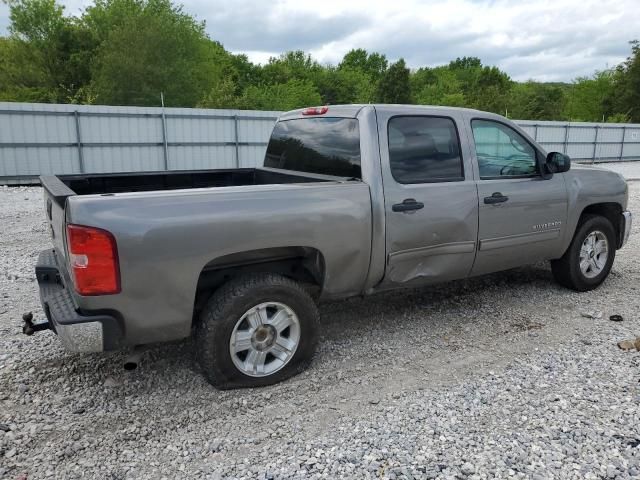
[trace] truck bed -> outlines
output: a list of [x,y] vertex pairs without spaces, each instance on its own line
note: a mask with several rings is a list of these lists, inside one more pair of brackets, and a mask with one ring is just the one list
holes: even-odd
[[309,174],[289,173],[269,169],[247,168],[241,169],[193,170],[186,171],[125,173],[105,174],[62,175],[41,177],[42,185],[57,199],[73,195],[110,194],[115,193],[172,190],[181,189],[273,184],[319,182],[328,180],[321,176]]

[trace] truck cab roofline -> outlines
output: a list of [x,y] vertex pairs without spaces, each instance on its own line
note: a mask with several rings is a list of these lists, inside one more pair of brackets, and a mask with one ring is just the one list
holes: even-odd
[[486,113],[478,110],[466,108],[441,106],[421,105],[387,104],[345,104],[341,105],[328,105],[328,110],[325,114],[309,115],[302,114],[308,107],[292,110],[284,113],[279,117],[279,121],[301,118],[328,117],[356,118],[364,108],[371,107],[377,110],[400,109],[404,114],[413,112],[420,113],[428,113],[444,115],[453,112],[466,112],[485,115]]

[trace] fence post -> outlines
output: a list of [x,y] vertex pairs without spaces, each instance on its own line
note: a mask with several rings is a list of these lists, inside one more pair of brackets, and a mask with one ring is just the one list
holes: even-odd
[[622,162],[624,158],[624,149],[625,145],[626,135],[627,126],[625,125],[623,125],[623,132],[622,136],[620,152],[620,156],[619,160]]
[[565,126],[565,132],[563,148],[563,153],[566,155],[568,151],[568,145],[569,131],[570,125],[568,122]]
[[236,168],[240,168],[239,148],[239,144],[238,123],[238,117],[239,116],[235,115],[233,117],[234,121],[235,143],[235,158]]
[[595,162],[597,146],[598,142],[599,126],[600,125],[596,125],[595,128],[595,136],[593,149],[592,160],[592,164],[596,163]]
[[534,141],[536,141],[537,143],[538,137],[538,123],[534,124]]
[[83,150],[81,138],[80,120],[79,115],[80,117],[78,110],[75,110],[74,112],[76,135],[76,141],[78,153],[80,173],[84,173],[85,171],[83,154]]
[[163,154],[164,170],[168,172],[168,151],[167,132],[166,117],[165,112],[163,107],[161,112],[162,132],[163,150]]

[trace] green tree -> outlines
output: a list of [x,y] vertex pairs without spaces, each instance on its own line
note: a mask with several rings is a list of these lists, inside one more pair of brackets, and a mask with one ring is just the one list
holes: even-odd
[[614,72],[610,70],[596,72],[592,77],[581,77],[576,79],[568,88],[566,106],[563,116],[572,121],[586,121],[593,122],[602,121],[603,116],[606,118],[612,114],[613,106],[610,101],[611,97],[614,92]]
[[628,123],[631,121],[629,116],[625,114],[621,113],[615,113],[606,118],[606,122],[609,123]]
[[115,30],[122,27],[130,17],[138,17],[143,14],[147,7],[148,3],[144,0],[94,0],[93,5],[89,5],[85,10],[81,16],[82,21],[91,31],[96,38],[97,42],[101,43],[108,39],[111,33]]
[[482,67],[482,61],[477,57],[468,57],[458,57],[454,60],[449,63],[449,68],[452,70],[474,70],[478,69]]
[[564,115],[566,99],[565,90],[562,86],[554,84],[544,83],[530,81],[528,82],[515,84],[512,89],[509,101],[509,112],[511,117],[520,119],[543,120],[558,120],[562,119]]
[[461,84],[453,70],[447,66],[441,66],[433,68],[422,68],[417,70],[411,77],[411,87],[414,97],[413,99],[415,103],[425,105],[433,105],[462,107],[466,106],[466,100],[462,91]]
[[614,76],[614,88],[607,100],[612,107],[615,113],[620,113],[626,116],[633,122],[640,122],[640,42],[636,40],[631,42],[631,54],[626,61],[617,67]]
[[[122,16],[122,0],[113,0],[115,18],[122,24],[116,23],[99,47],[95,61],[91,89],[100,103],[123,105],[158,105],[163,91],[166,106],[194,106],[211,87],[210,78],[216,76],[216,59],[219,55],[219,46],[209,40],[204,32],[204,25],[172,4],[169,0],[140,0],[130,7],[129,16]],[[99,24],[108,23],[109,15],[100,8],[110,9],[112,3],[108,0],[88,12],[88,16],[94,15],[100,21],[90,23]]]
[[53,37],[55,37],[65,24],[65,19],[63,15],[64,7],[57,4],[55,0],[9,0],[6,2],[10,9],[10,25],[9,30],[15,37],[25,41],[37,43],[40,46],[46,46]]
[[229,109],[240,108],[243,104],[241,96],[238,93],[238,89],[237,84],[232,77],[228,77],[222,79],[214,84],[205,96],[205,97],[200,100],[196,106],[200,108],[208,108]]
[[55,98],[51,98],[45,71],[42,67],[43,60],[40,52],[29,44],[12,38],[0,37],[0,101],[43,102],[55,101]]
[[262,69],[262,78],[263,82],[271,84],[282,84],[294,79],[299,80],[307,80],[312,81],[324,68],[309,55],[299,49],[298,51],[290,51],[283,54],[278,57],[272,57]]
[[242,91],[243,90],[250,85],[254,85],[262,83],[263,76],[261,67],[250,62],[245,54],[228,54],[220,44],[223,52],[227,55],[230,66],[235,70],[237,76],[235,79],[238,89]]
[[454,74],[457,80],[457,87],[459,91],[454,92],[454,99],[463,102],[465,106],[504,114],[508,106],[509,94],[513,83],[507,74],[496,67],[484,66],[478,57],[462,57],[450,62],[447,69]]
[[504,114],[507,107],[508,107],[509,95],[512,84],[512,82],[508,75],[497,68],[485,66],[480,69],[472,83],[465,93],[471,107],[491,112]]
[[[369,74],[358,68],[325,66],[321,65],[309,55],[302,51],[289,51],[278,57],[272,57],[262,69],[261,74],[261,83],[268,85],[283,85],[293,80],[297,80],[314,85],[315,89],[322,97],[319,103],[326,104],[355,103],[363,103],[373,101],[373,91],[372,80]],[[372,64],[379,59],[372,57]]]
[[349,68],[336,68],[332,66],[328,66],[316,75],[314,82],[321,96],[323,104],[327,104],[368,103],[374,101],[375,95],[375,85],[372,81],[370,76],[361,70]]
[[393,104],[406,104],[411,103],[410,76],[410,72],[405,63],[404,59],[401,58],[396,62],[390,65],[388,69],[382,76],[377,86],[377,92],[376,97],[378,102]]
[[377,82],[388,68],[388,62],[385,55],[374,52],[369,54],[366,50],[359,48],[361,49],[353,49],[346,54],[338,66],[338,70],[351,70],[360,71],[368,75],[372,82]]
[[284,83],[271,85],[255,86],[250,86],[246,89],[240,102],[241,106],[248,109],[277,110],[289,110],[309,106],[321,105],[322,100],[314,84],[307,80],[292,79]]
[[25,74],[24,79],[17,75],[13,77],[15,92],[23,92],[30,99],[35,92],[41,92],[35,95],[39,101],[70,102],[81,100],[81,93],[90,80],[90,60],[95,44],[89,31],[75,18],[65,17],[63,13],[64,9],[53,0],[9,0],[11,26],[9,28],[13,42],[12,48],[6,54],[11,56],[8,61],[23,70]]
[[204,97],[198,102],[197,106],[205,108],[239,108],[242,104],[241,96],[245,88],[258,82],[252,67],[244,56],[230,55],[218,42],[212,42],[209,62],[207,66],[208,78],[204,80],[208,89]]
[[474,93],[474,91],[478,77],[482,69],[481,60],[476,57],[462,57],[450,62],[448,66],[449,70],[454,73],[459,84],[461,91],[467,98],[471,98]]

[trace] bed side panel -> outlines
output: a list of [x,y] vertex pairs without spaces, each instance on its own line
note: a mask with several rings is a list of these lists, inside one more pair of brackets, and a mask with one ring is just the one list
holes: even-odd
[[371,240],[371,211],[368,185],[360,182],[335,183],[326,184],[295,184],[254,187],[235,187],[184,191],[119,194],[107,197],[95,196],[73,197],[69,203],[70,221],[106,229],[114,234],[117,242],[121,270],[122,292],[117,295],[75,298],[80,308],[95,309],[106,308],[118,310],[125,319],[128,343],[169,340],[189,336],[197,282],[200,272],[206,264],[217,257],[257,249],[288,246],[314,247],[323,254],[326,264],[324,297],[336,297],[353,295],[362,292],[369,264]]

